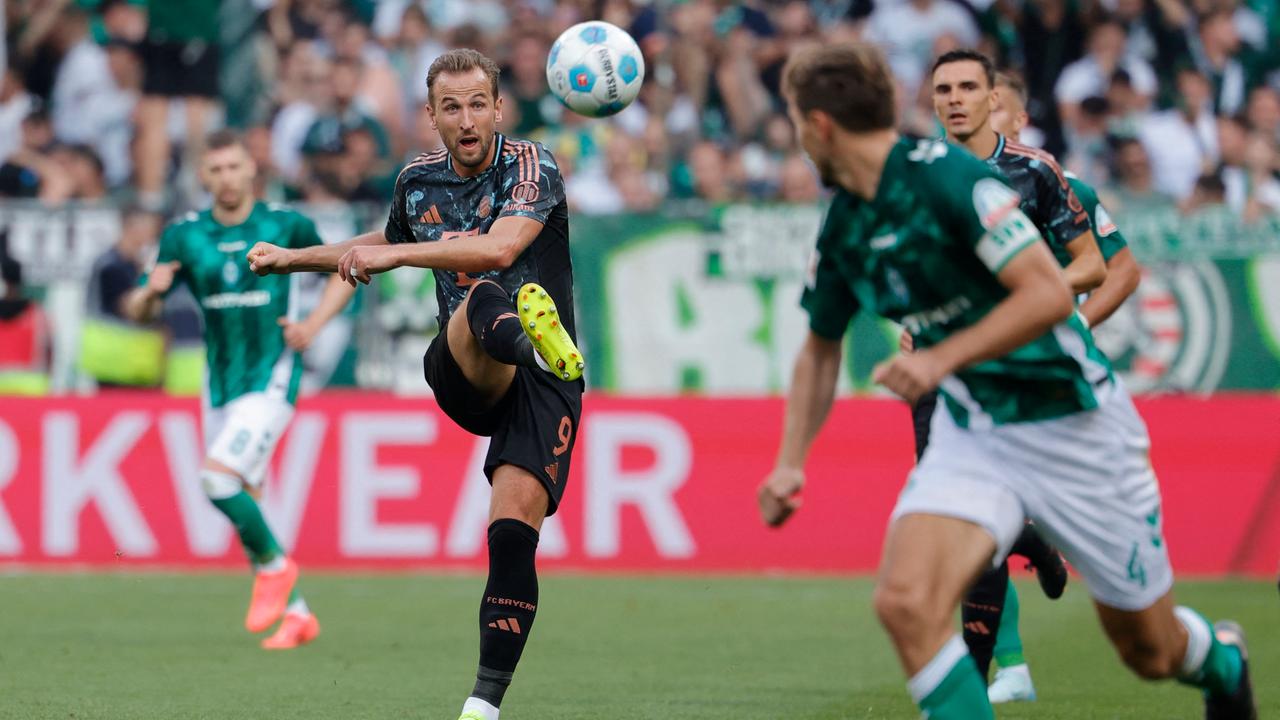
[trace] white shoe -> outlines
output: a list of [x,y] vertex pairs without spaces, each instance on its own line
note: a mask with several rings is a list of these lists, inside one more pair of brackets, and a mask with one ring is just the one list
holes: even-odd
[[1022,701],[1036,701],[1036,695],[1028,667],[1025,663],[1005,668],[998,668],[995,677],[988,689],[988,696],[991,704]]

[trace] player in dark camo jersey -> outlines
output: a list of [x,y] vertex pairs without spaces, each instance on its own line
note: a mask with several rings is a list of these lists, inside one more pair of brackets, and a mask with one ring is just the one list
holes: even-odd
[[534,558],[542,520],[556,511],[566,483],[581,410],[583,361],[574,343],[573,291],[568,239],[568,215],[563,183],[553,156],[541,144],[511,139],[495,131],[502,112],[497,65],[477,51],[465,49],[447,52],[432,64],[427,77],[429,111],[445,147],[409,162],[398,178],[386,228],[336,245],[296,250],[261,244],[247,255],[254,272],[336,271],[347,281],[369,283],[371,275],[402,266],[432,268],[436,281],[441,330],[424,357],[425,375],[442,410],[464,430],[492,438],[484,469],[492,485],[489,532],[489,577],[480,605],[480,660],[474,689],[465,702],[461,720],[495,720],[534,620],[539,598]]
[[933,419],[932,444],[912,473],[893,511],[874,597],[875,610],[894,643],[917,705],[933,720],[981,720],[994,717],[983,682],[952,625],[956,605],[975,576],[1006,553],[1028,518],[1061,545],[1087,584],[1103,627],[1126,664],[1144,679],[1173,678],[1202,690],[1208,720],[1256,719],[1242,630],[1226,620],[1213,626],[1193,610],[1173,605],[1173,575],[1160,526],[1160,500],[1145,426],[1074,308],[1070,287],[1041,236],[1019,207],[1019,197],[993,169],[958,147],[935,141],[909,142],[895,131],[892,79],[877,49],[857,44],[806,48],[792,55],[783,74],[783,91],[800,143],[835,194],[819,237],[802,303],[810,315],[810,332],[796,358],[777,462],[756,495],[765,523],[779,525],[798,509],[805,459],[834,399],[843,336],[860,307],[902,324],[919,340],[920,351],[896,355],[876,368],[874,380],[910,402],[940,386],[943,401]]

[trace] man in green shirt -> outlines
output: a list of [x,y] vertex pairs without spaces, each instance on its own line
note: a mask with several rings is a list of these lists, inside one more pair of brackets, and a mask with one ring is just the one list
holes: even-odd
[[1209,718],[1255,718],[1242,632],[1233,622],[1213,626],[1189,608],[1175,608],[1171,595],[1172,573],[1160,526],[1159,490],[1149,461],[1146,429],[1075,310],[1070,288],[1043,238],[1019,208],[1019,197],[994,170],[962,149],[940,142],[903,140],[894,129],[893,84],[882,56],[868,45],[830,45],[801,50],[784,70],[784,96],[802,145],[835,195],[817,242],[816,256],[802,301],[810,316],[810,332],[797,357],[777,464],[757,493],[763,520],[777,526],[797,509],[805,458],[833,400],[841,359],[841,339],[857,309],[866,307],[907,327],[917,341],[917,352],[897,355],[875,369],[874,379],[909,402],[935,388],[942,390],[930,446],[914,470],[892,516],[873,604],[898,652],[913,698],[931,720],[993,718],[985,686],[952,623],[961,595],[984,568],[1001,560],[1029,517],[1064,552],[1089,586],[1104,628],[1126,664],[1143,678],[1175,678],[1204,690]]
[[186,285],[202,308],[208,372],[202,407],[206,453],[201,472],[202,486],[215,507],[232,522],[255,570],[253,594],[245,625],[250,632],[263,632],[283,617],[279,630],[261,643],[266,649],[287,649],[312,641],[320,626],[295,587],[298,570],[269,529],[256,500],[276,445],[293,415],[303,365],[299,356],[322,326],[345,307],[354,291],[336,276],[331,277],[315,310],[305,319],[298,317],[296,279],[280,276],[257,277],[241,261],[246,249],[263,240],[298,248],[323,244],[312,222],[297,212],[255,200],[251,189],[256,168],[238,138],[227,130],[209,136],[200,169],[202,182],[215,199],[212,209],[190,214],[170,224],[161,237],[158,261],[123,302],[125,315],[144,323],[157,317],[164,297],[180,282]]
[[[1081,317],[1089,327],[1095,327],[1113,314],[1138,286],[1140,270],[1123,236],[1098,198],[1096,191],[1068,171],[1065,177],[1087,214],[1107,269],[1106,277],[1101,285],[1087,294],[1079,309]],[[1035,692],[1024,654],[1018,627],[1019,601],[1015,587],[1007,578],[1007,568],[1004,573],[986,573],[977,583],[991,585],[980,593],[975,589],[971,594],[981,594],[987,604],[994,603],[998,629],[992,641],[997,671],[987,694],[993,704],[1014,701],[1035,700]],[[1006,73],[997,73],[995,83],[996,101],[989,118],[990,125],[997,132],[1015,142],[1030,120],[1025,109],[1027,98],[1026,89],[1020,78]],[[1071,261],[1070,255],[1062,251],[1060,244],[1051,244],[1056,260],[1065,268]]]

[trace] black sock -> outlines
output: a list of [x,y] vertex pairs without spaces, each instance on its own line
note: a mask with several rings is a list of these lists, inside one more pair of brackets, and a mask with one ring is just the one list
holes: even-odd
[[538,595],[535,556],[539,535],[535,529],[516,519],[499,519],[490,525],[488,533],[489,561],[489,575],[480,609],[480,659],[476,684],[471,694],[499,708],[520,657],[535,618]]
[[983,573],[964,599],[962,606],[963,638],[985,683],[992,659],[1009,580],[1008,562],[1003,562],[1000,567]]
[[1010,554],[1016,554],[1027,558],[1036,569],[1049,567],[1053,561],[1056,551],[1053,547],[1042,538],[1031,523],[1026,523],[1020,534],[1011,547]]
[[538,368],[533,347],[520,325],[520,321],[510,297],[500,286],[492,282],[481,282],[474,286],[467,301],[467,321],[472,333],[489,356],[505,364]]

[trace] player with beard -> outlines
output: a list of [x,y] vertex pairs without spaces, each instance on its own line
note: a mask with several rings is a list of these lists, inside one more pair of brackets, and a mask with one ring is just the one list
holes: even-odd
[[215,200],[212,209],[190,214],[168,226],[161,237],[158,261],[122,303],[126,316],[141,323],[157,318],[165,298],[179,283],[187,286],[202,309],[207,360],[207,376],[203,398],[203,430],[207,452],[200,472],[202,486],[210,501],[235,527],[256,574],[245,626],[251,632],[262,632],[283,617],[279,630],[261,642],[266,649],[286,649],[310,642],[319,634],[319,624],[295,586],[299,571],[270,530],[256,500],[276,446],[293,416],[303,366],[300,355],[323,326],[346,306],[354,291],[335,276],[326,286],[318,305],[306,319],[299,318],[294,278],[260,278],[244,270],[242,254],[259,241],[269,241],[285,247],[302,248],[323,244],[313,223],[299,213],[277,205],[255,201],[252,188],[256,168],[241,140],[227,130],[209,136],[201,159],[200,179]]
[[465,431],[492,438],[484,468],[492,487],[488,536],[489,576],[480,604],[480,655],[476,681],[459,720],[495,720],[534,621],[538,600],[535,552],[542,521],[557,509],[565,488],[581,410],[583,360],[575,344],[574,308],[565,189],[554,157],[538,143],[509,138],[495,130],[502,117],[498,66],[473,49],[447,51],[432,64],[427,74],[428,110],[445,148],[420,156],[403,169],[397,181],[386,228],[339,244],[298,250],[262,243],[247,254],[252,269],[259,274],[334,270],[346,281],[369,283],[372,275],[403,266],[430,268],[435,274],[441,331],[424,356],[425,374],[441,409]]

